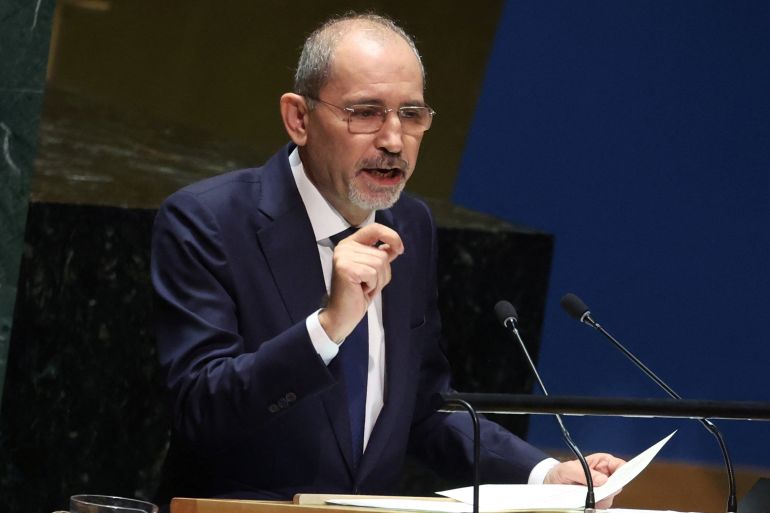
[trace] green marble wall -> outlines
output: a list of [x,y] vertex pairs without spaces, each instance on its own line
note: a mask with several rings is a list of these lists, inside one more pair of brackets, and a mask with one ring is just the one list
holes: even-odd
[[2,396],[17,285],[20,258],[23,245],[24,228],[42,103],[54,0],[3,0],[0,4],[0,398]]

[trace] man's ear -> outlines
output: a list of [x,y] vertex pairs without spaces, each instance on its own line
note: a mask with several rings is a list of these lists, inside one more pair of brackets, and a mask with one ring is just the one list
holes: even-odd
[[305,145],[307,138],[306,122],[309,112],[307,105],[303,96],[292,93],[286,93],[281,96],[280,103],[280,110],[283,123],[288,135],[295,144],[300,147]]

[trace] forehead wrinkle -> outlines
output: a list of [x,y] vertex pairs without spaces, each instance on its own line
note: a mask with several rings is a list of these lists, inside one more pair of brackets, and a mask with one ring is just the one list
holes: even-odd
[[[334,78],[339,49],[352,39],[357,49],[371,56],[376,56],[381,50],[389,45],[404,45],[414,57],[420,72],[420,78],[423,82],[423,75],[422,66],[418,57],[407,41],[386,27],[364,20],[349,20],[338,23],[339,27],[331,37],[332,45],[327,81]],[[329,30],[336,28],[336,26],[331,26]],[[401,67],[409,66],[405,63]]]
[[[370,40],[366,34],[357,33],[339,44],[324,88],[329,87],[333,90],[339,91],[347,104],[358,103],[387,104],[386,99],[379,95],[384,92],[396,87],[404,91],[412,91],[405,100],[400,100],[398,106],[410,105],[424,105],[423,92],[423,83],[418,61],[406,44],[396,37],[390,38],[382,42]],[[402,52],[410,56],[405,60],[394,59],[393,54]],[[362,87],[359,90],[348,88],[355,83]]]
[[368,40],[379,44],[379,46],[384,46],[388,38],[396,37],[400,39],[399,35],[391,33],[389,29],[364,20],[345,20],[334,24],[327,28],[327,35],[331,48],[332,48],[329,61],[330,65],[329,70],[329,78],[333,75],[334,65],[337,55],[337,50],[346,38],[361,34]]

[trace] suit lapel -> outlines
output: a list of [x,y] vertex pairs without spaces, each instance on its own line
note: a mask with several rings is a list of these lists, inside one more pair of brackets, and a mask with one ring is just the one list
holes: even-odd
[[258,233],[260,242],[280,295],[293,323],[298,322],[314,311],[321,307],[323,298],[326,293],[322,270],[318,258],[318,251],[311,225],[303,208],[288,211]]
[[271,159],[265,166],[263,173],[260,210],[273,221],[264,225],[258,232],[259,241],[285,307],[290,316],[292,322],[298,322],[321,306],[321,300],[326,292],[316,244],[311,224],[294,181],[288,161],[288,155],[294,148],[290,145]]

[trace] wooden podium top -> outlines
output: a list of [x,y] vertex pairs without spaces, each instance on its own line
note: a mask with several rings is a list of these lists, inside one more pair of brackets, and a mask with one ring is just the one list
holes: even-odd
[[[365,507],[345,506],[325,503],[327,499],[395,498],[406,499],[414,499],[424,501],[442,501],[457,502],[452,499],[441,497],[405,497],[326,494],[298,494],[293,501],[270,501],[223,499],[174,498],[171,503],[171,513],[343,513],[362,512],[371,513],[376,512],[405,513],[401,511],[388,510]],[[538,513],[561,513],[569,510],[538,510]]]
[[[171,513],[345,513],[365,511],[371,513],[372,508],[327,504],[326,499],[379,498],[396,498],[392,496],[375,496],[332,494],[297,494],[292,501],[272,501],[227,499],[173,498],[171,504]],[[446,501],[455,502],[451,499],[440,497],[398,497],[406,499],[416,499],[428,501]]]

